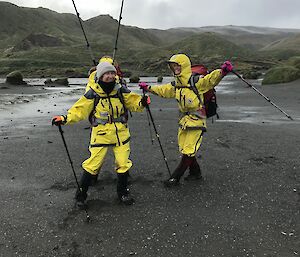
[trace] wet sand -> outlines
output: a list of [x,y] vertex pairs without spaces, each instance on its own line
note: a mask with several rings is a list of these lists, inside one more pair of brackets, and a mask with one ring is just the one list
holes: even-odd
[[[256,87],[291,115],[296,121],[289,120],[254,91],[233,77],[233,84],[225,83],[218,96],[220,121],[208,122],[208,129],[197,157],[205,178],[205,182],[183,182],[178,188],[165,189],[161,183],[168,175],[157,141],[152,146],[146,113],[134,113],[130,120],[132,159],[134,165],[131,171],[131,191],[137,202],[131,207],[120,206],[116,198],[116,182],[113,167],[113,155],[109,154],[101,171],[99,183],[89,191],[89,212],[92,223],[85,223],[85,213],[73,208],[73,198],[76,187],[70,166],[58,129],[50,126],[50,120],[53,115],[64,113],[78,97],[81,91],[62,93],[58,92],[43,96],[42,100],[36,99],[27,103],[14,104],[1,110],[0,136],[1,152],[0,174],[2,207],[0,211],[1,223],[0,252],[2,256],[191,256],[296,256],[300,254],[299,227],[300,168],[300,125],[300,81],[281,85]],[[177,141],[177,108],[174,100],[163,99],[153,96],[151,108],[171,169],[175,168],[179,160]],[[88,157],[89,130],[87,121],[78,124],[64,127],[65,135],[77,175],[81,172],[80,163]]]

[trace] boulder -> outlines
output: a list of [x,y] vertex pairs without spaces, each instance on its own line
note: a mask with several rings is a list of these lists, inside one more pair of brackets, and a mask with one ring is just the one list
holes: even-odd
[[279,67],[270,68],[272,69],[268,70],[264,77],[262,84],[273,84],[290,82],[295,80],[300,79],[300,69],[298,69],[292,66],[277,66]]
[[157,78],[157,82],[160,83],[163,81],[163,76],[158,76]]
[[46,85],[52,84],[53,82],[51,78],[49,78],[45,80],[44,83]]
[[55,87],[56,85],[63,86],[69,86],[68,78],[61,78],[53,80],[49,78],[45,80],[44,83],[46,86]]
[[138,83],[140,80],[139,76],[135,75],[134,75],[130,77],[129,80],[130,83]]
[[68,78],[60,78],[55,80],[52,82],[55,84],[66,86],[69,86]]
[[9,73],[6,78],[6,83],[14,85],[24,85],[28,84],[23,80],[23,74],[22,76],[21,72],[17,71],[12,71],[14,72]]

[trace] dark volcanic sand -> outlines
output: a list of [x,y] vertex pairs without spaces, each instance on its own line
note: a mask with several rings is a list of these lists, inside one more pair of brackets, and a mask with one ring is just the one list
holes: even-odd
[[[299,227],[300,165],[300,121],[300,81],[283,85],[257,87],[297,120],[290,121],[251,89],[235,79],[235,83],[227,88],[228,94],[218,94],[220,120],[212,124],[208,122],[209,127],[200,151],[197,156],[205,178],[204,183],[183,181],[180,187],[166,190],[160,181],[169,177],[157,142],[151,145],[146,114],[134,113],[130,121],[132,139],[131,143],[133,167],[130,190],[137,201],[133,206],[120,206],[116,198],[116,183],[111,152],[107,157],[98,184],[89,191],[89,212],[92,223],[85,223],[85,212],[73,209],[73,199],[76,185],[58,129],[50,126],[50,120],[53,115],[62,113],[74,102],[76,97],[53,95],[32,103],[16,105],[13,110],[2,110],[1,131],[0,193],[1,199],[0,256],[106,256],[110,257],[121,256],[181,256],[227,256],[272,256],[289,257],[300,255]],[[175,168],[179,160],[177,145],[177,110],[175,101],[153,97],[151,108],[171,169]],[[76,125],[64,127],[65,135],[77,175],[81,172],[81,162],[88,157],[89,130],[87,121]]]

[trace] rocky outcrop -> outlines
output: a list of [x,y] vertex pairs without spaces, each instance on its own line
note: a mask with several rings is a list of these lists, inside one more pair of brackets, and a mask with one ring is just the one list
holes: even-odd
[[14,72],[9,73],[6,78],[6,83],[13,85],[24,85],[28,84],[23,80],[23,74],[22,76],[21,72],[17,71],[12,71]]
[[138,83],[140,80],[139,76],[135,75],[134,75],[130,77],[129,80],[130,83]]
[[53,87],[58,86],[66,86],[68,87],[69,85],[68,78],[61,78],[53,80],[49,78],[45,80],[44,83],[47,86]]
[[44,34],[30,34],[16,45],[13,49],[13,51],[24,51],[29,50],[34,47],[53,47],[62,46],[62,40],[56,37]]
[[295,80],[300,79],[300,70],[296,68],[293,66],[277,66],[267,71],[262,82],[262,84],[274,84],[290,82]]

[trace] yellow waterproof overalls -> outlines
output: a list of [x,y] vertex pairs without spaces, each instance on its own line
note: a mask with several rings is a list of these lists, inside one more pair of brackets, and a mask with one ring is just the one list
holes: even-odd
[[[89,90],[68,110],[67,119],[67,124],[71,124],[88,118],[93,109],[95,110],[94,115],[94,126],[92,129],[89,148],[90,152],[90,157],[82,163],[83,169],[95,176],[99,171],[103,163],[104,159],[109,147],[112,147],[115,158],[115,164],[116,172],[121,173],[125,173],[131,168],[132,164],[131,160],[129,160],[130,150],[130,136],[129,129],[127,124],[126,109],[133,112],[141,112],[144,108],[141,103],[141,96],[132,92],[116,83],[112,92],[108,96],[103,90],[100,85],[93,80],[89,80],[88,85]],[[98,104],[94,107],[94,103],[96,95],[100,96]],[[123,104],[120,98],[120,92],[123,99]]]
[[[177,100],[180,113],[179,123],[178,138],[179,151],[183,154],[193,157],[199,149],[202,141],[203,132],[206,131],[206,118],[199,115],[197,111],[203,107],[200,102],[196,94],[191,90],[190,79],[192,74],[191,69],[191,64],[189,58],[183,54],[172,55],[169,61],[181,65],[181,72],[179,75],[175,75],[175,81],[164,85],[149,86],[148,91],[160,96],[167,98],[174,98]],[[203,94],[216,86],[223,77],[220,69],[217,69],[204,77],[199,79],[195,84],[203,104],[204,100]]]

